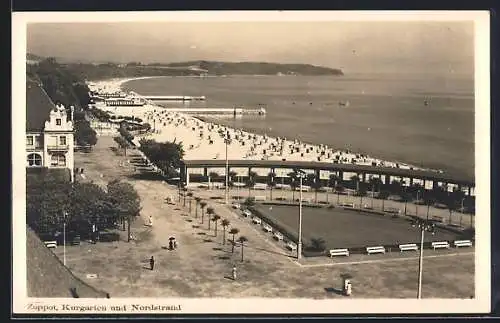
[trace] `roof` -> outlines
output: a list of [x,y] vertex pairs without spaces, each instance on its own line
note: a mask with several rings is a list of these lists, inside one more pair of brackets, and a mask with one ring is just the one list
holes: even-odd
[[[339,164],[320,162],[281,161],[267,160],[229,160],[228,165],[234,167],[264,167],[269,168],[273,167],[278,168],[298,168],[322,170],[353,172],[363,172],[372,174],[391,175],[391,176],[415,178],[471,186],[475,186],[475,182],[473,178],[461,177],[454,176],[450,174],[431,171],[386,167],[381,167],[361,165],[351,164]],[[225,160],[182,160],[184,165],[191,168],[200,167],[225,167]]]
[[80,298],[106,298],[106,293],[96,289],[74,276],[72,272],[64,266],[54,253],[43,244],[43,243],[31,229],[27,229],[27,242],[26,246],[27,268],[27,291],[28,297],[40,297],[45,298],[47,297],[72,298],[71,288],[75,288],[77,293]]
[[33,81],[28,80],[26,84],[26,131],[41,131],[44,129],[45,123],[49,118],[50,111],[54,109],[55,105],[40,85]]

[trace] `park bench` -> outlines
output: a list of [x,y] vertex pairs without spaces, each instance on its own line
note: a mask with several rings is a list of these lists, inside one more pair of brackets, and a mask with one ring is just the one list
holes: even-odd
[[275,232],[273,235],[274,238],[279,241],[282,241],[284,238],[283,234],[279,232]]
[[344,207],[350,208],[354,208],[354,203],[342,203],[341,206]]
[[454,241],[454,244],[455,248],[462,247],[472,247],[472,241],[470,240],[456,240],[458,241]]
[[257,183],[259,184],[255,184],[253,188],[255,189],[253,190],[266,190],[267,188],[267,184],[263,184]]
[[437,249],[441,249],[445,248],[447,249],[451,247],[447,241],[442,241],[440,242],[432,242],[431,244],[434,250]]
[[330,257],[331,258],[335,256],[349,256],[349,252],[348,249],[332,249],[328,251],[330,252],[329,253]]
[[248,210],[248,209],[244,209],[246,210],[243,210],[242,214],[244,215],[242,216],[248,217],[252,215],[251,211]]
[[269,224],[265,223],[263,226],[263,230],[267,232],[272,232],[273,230],[271,226]]
[[266,200],[266,196],[255,196],[254,199],[254,201],[264,201]]
[[290,249],[291,251],[295,251],[297,250],[297,246],[296,244],[292,242],[288,242],[286,245],[287,249]]
[[441,223],[445,222],[442,220],[445,220],[441,217],[437,216],[432,216],[431,219],[432,221]]
[[57,241],[44,241],[45,246],[48,248],[57,248]]
[[253,217],[252,220],[252,221],[254,224],[258,224],[260,225],[261,223],[261,219],[257,217]]
[[403,244],[399,245],[400,252],[407,251],[418,251],[418,246],[414,243],[410,244]]
[[366,251],[368,255],[378,253],[384,253],[384,255],[386,251],[384,247],[382,246],[377,246],[373,247],[366,247]]

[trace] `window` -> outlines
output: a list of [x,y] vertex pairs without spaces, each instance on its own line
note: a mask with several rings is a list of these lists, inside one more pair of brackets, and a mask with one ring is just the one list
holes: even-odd
[[64,154],[55,154],[51,155],[51,166],[66,166],[66,158]]
[[40,155],[38,154],[32,153],[27,156],[27,160],[28,164],[29,167],[40,166],[42,165],[42,159]]
[[32,146],[33,144],[33,136],[26,136],[26,143],[28,146]]
[[58,118],[57,120],[56,118],[56,125],[61,125],[62,124],[62,120]]
[[35,147],[37,148],[41,148],[43,147],[42,140],[42,136],[35,136]]
[[65,146],[67,144],[66,141],[66,137],[64,136],[60,136],[59,139],[60,139],[59,142],[60,145]]

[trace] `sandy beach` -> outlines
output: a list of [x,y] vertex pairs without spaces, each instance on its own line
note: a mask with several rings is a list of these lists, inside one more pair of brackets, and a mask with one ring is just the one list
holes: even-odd
[[[192,116],[177,112],[173,112],[149,102],[148,104],[138,107],[108,107],[104,105],[97,105],[97,107],[119,116],[134,116],[142,119],[153,127],[153,131],[144,138],[155,140],[159,142],[182,142],[185,152],[184,159],[189,160],[217,159],[226,160],[226,146],[225,137],[229,138],[227,148],[227,159],[232,160],[272,160],[303,161],[350,164],[420,169],[414,166],[382,160],[371,156],[334,149],[325,145],[305,143],[292,138],[271,137],[252,133],[239,129],[234,129],[211,122],[206,122]],[[110,93],[123,92],[122,84],[129,81],[144,78],[128,78],[126,79],[113,79],[100,82],[93,82],[88,84],[91,91]],[[137,145],[140,139],[135,138]]]

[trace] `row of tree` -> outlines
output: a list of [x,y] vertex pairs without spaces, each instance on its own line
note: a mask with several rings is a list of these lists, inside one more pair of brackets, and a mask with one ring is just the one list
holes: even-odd
[[36,233],[53,235],[62,232],[64,225],[68,232],[72,232],[83,237],[89,237],[94,226],[100,230],[115,229],[120,223],[125,231],[125,225],[128,224],[128,235],[130,239],[130,223],[141,213],[140,198],[136,191],[131,184],[117,180],[110,181],[105,189],[93,183],[70,183],[66,181],[58,181],[48,176],[42,179],[38,177],[30,177],[27,181],[27,223]]
[[185,187],[180,189],[178,199],[179,203],[183,198],[183,206],[186,207],[186,198],[188,205],[189,213],[192,214],[192,202],[195,201],[195,218],[198,218],[198,209],[200,209],[201,215],[201,223],[204,224],[205,220],[205,215],[207,218],[208,230],[211,230],[211,223],[214,222],[214,234],[217,238],[218,230],[218,226],[219,220],[223,230],[222,241],[223,245],[226,244],[226,232],[232,235],[232,253],[234,253],[236,242],[240,243],[242,249],[241,256],[241,261],[245,260],[244,259],[244,250],[243,252],[244,244],[248,239],[244,236],[240,236],[237,241],[235,238],[238,233],[240,229],[232,227],[228,232],[227,230],[230,226],[230,221],[226,219],[222,219],[219,215],[215,213],[215,208],[208,206],[208,203],[199,197],[194,197],[193,193],[188,191]]

